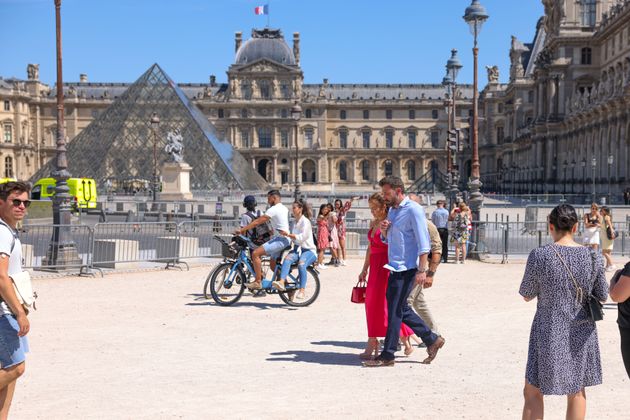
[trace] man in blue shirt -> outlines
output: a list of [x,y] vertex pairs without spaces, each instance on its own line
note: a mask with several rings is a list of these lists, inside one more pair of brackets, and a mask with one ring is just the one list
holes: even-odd
[[445,339],[430,330],[423,320],[408,306],[407,299],[415,284],[423,285],[426,279],[427,256],[431,248],[429,235],[424,211],[420,205],[410,200],[404,193],[404,184],[400,178],[390,176],[384,178],[379,182],[386,202],[390,208],[387,219],[380,223],[381,239],[388,244],[388,263],[385,267],[390,270],[390,274],[386,294],[388,310],[388,325],[382,353],[375,360],[364,362],[364,366],[370,367],[393,366],[402,322],[408,326],[420,337],[427,347],[428,356],[423,363],[428,364],[436,357],[438,351],[444,345]]
[[437,209],[431,214],[431,219],[437,228],[442,242],[442,262],[447,264],[448,256],[448,227],[449,211],[445,207],[445,200],[437,200]]

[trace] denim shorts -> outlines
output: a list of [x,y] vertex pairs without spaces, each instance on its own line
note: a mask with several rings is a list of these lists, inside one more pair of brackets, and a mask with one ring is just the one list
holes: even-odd
[[263,249],[265,250],[266,254],[270,256],[271,258],[275,258],[279,257],[281,253],[285,248],[289,246],[291,242],[287,237],[278,236],[273,238],[269,241],[263,244]]
[[5,369],[24,362],[26,358],[26,354],[29,350],[28,341],[26,337],[18,337],[19,326],[15,317],[13,315],[0,315],[0,368]]

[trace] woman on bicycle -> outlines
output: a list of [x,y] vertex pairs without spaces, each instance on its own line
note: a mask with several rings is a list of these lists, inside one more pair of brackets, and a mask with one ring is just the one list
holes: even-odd
[[313,235],[312,226],[310,220],[311,214],[310,210],[304,201],[301,199],[294,202],[292,206],[292,212],[295,219],[295,225],[290,234],[283,231],[282,235],[287,237],[292,240],[294,244],[294,248],[285,258],[282,264],[279,280],[272,282],[273,287],[281,291],[285,291],[286,279],[291,269],[291,265],[297,262],[300,282],[298,292],[295,298],[297,300],[301,300],[305,299],[305,289],[307,278],[307,268],[317,260],[316,249],[313,239]]

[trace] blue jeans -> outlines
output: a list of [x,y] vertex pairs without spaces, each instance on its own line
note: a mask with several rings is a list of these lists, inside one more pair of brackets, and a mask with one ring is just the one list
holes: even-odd
[[301,255],[298,255],[298,249],[296,246],[285,258],[282,264],[280,278],[286,280],[291,268],[291,265],[297,263],[300,282],[300,288],[305,288],[307,279],[307,269],[317,258],[316,254],[311,250],[302,249]]
[[415,284],[415,276],[418,269],[413,269],[401,272],[390,272],[386,294],[388,311],[388,322],[387,331],[382,352],[380,358],[386,360],[392,360],[397,349],[399,338],[401,323],[403,322],[412,329],[417,336],[428,346],[432,345],[436,341],[438,337],[414,311],[409,306],[407,302],[409,295]]

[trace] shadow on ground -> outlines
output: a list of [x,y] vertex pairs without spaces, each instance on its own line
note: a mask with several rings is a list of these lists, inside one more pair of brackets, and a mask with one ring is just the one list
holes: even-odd
[[[268,303],[262,300],[265,299],[269,299],[269,296],[259,297],[257,302],[240,301],[232,305],[224,306],[227,307],[254,307],[262,310],[271,309],[282,309],[292,311],[299,309],[300,308],[291,307],[281,302],[279,303]],[[185,306],[222,306],[216,304],[213,299],[206,299],[203,294],[196,293],[192,293],[187,295],[193,299],[193,302],[186,303]]]

